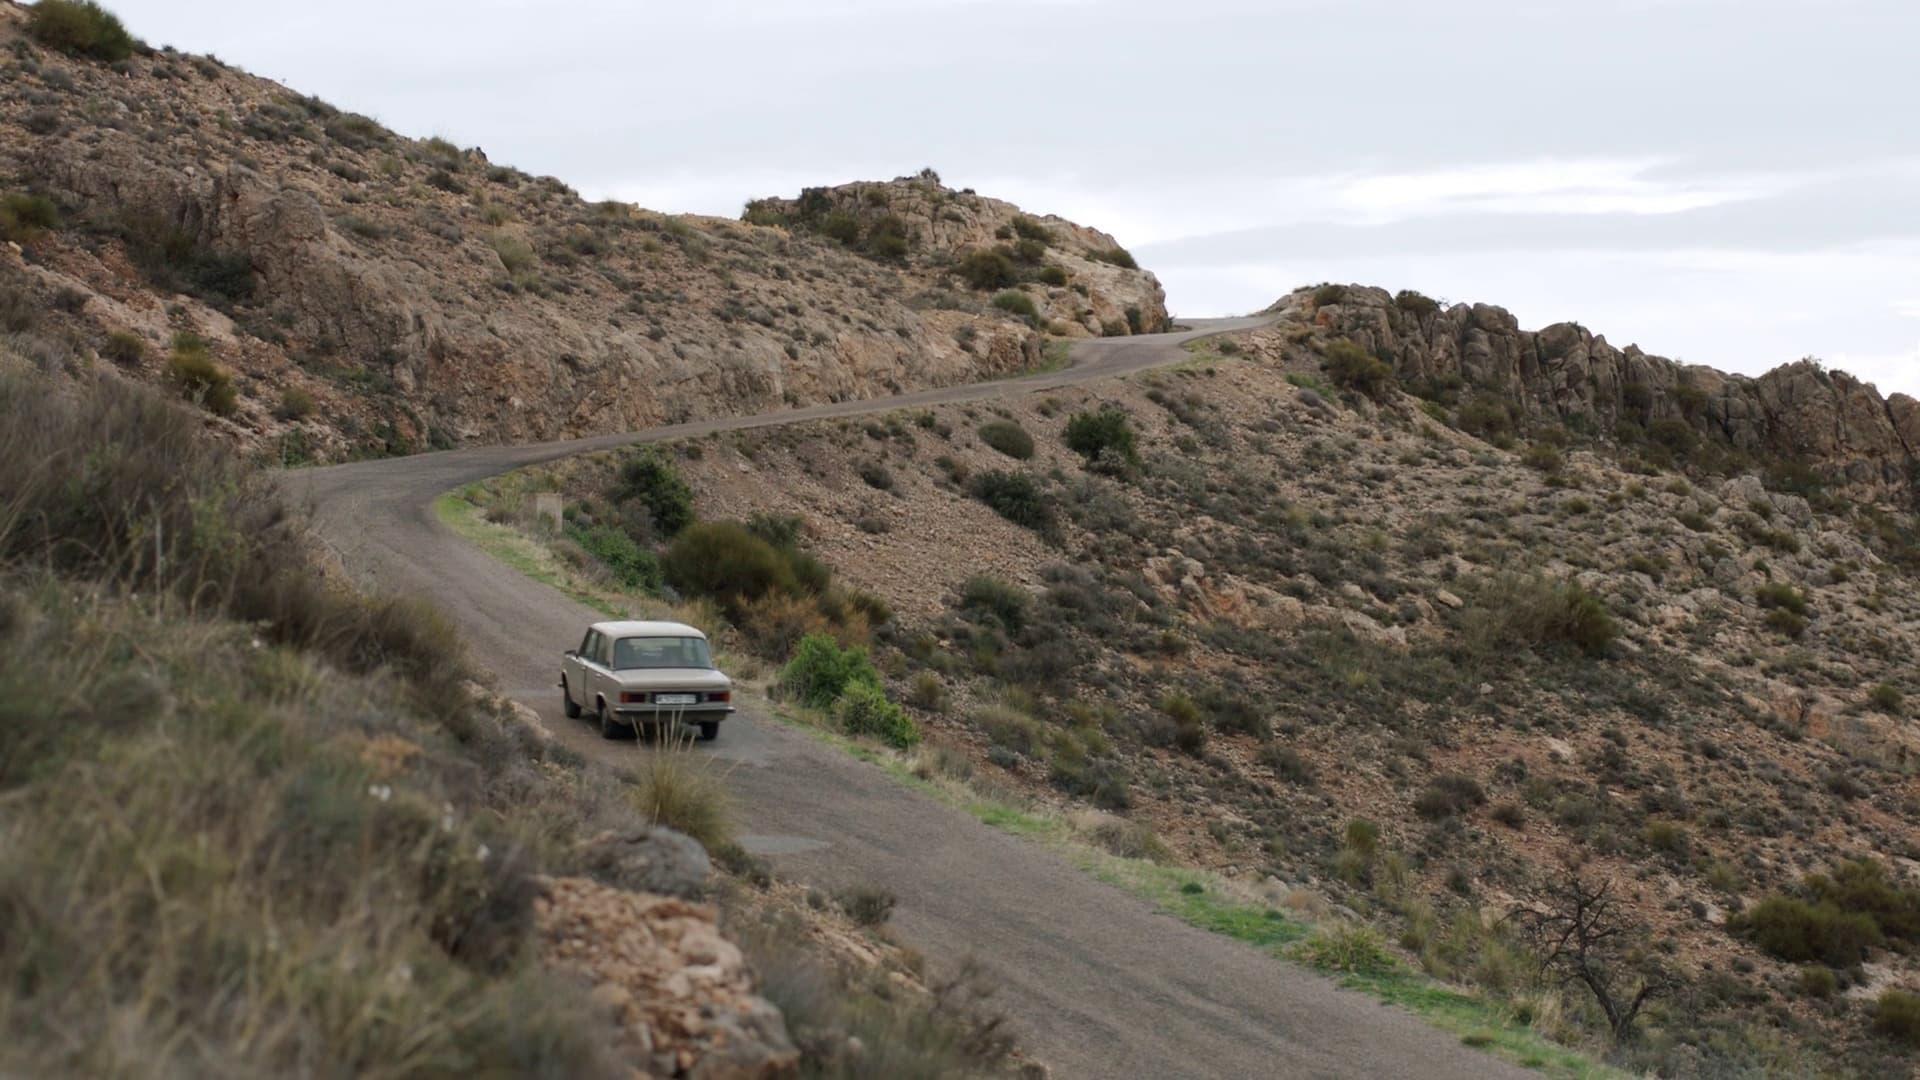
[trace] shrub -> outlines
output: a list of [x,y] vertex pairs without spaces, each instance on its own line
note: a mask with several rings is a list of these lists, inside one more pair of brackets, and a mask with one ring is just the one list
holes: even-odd
[[982,291],[1007,288],[1017,283],[1018,273],[1011,258],[1002,252],[985,249],[976,249],[963,258],[956,266],[955,271],[970,287]]
[[891,490],[894,485],[894,479],[891,473],[882,463],[875,461],[868,461],[860,464],[857,470],[860,477],[868,486],[881,491]]
[[1197,757],[1206,745],[1206,730],[1199,707],[1190,698],[1177,692],[1168,692],[1160,701],[1159,708],[1173,723],[1173,746],[1190,755]]
[[1001,310],[1030,319],[1038,318],[1038,310],[1031,296],[1016,289],[1010,289],[999,293],[993,299],[993,305]]
[[1043,497],[1038,486],[1031,477],[1024,474],[994,470],[975,475],[969,486],[974,497],[984,503],[1005,519],[1045,535],[1051,533],[1055,524],[1052,508]]
[[1106,406],[1094,411],[1077,413],[1069,419],[1065,431],[1066,446],[1092,463],[1106,456],[1114,456],[1130,464],[1138,460],[1135,434],[1126,413],[1116,406]]
[[739,625],[746,605],[771,594],[799,592],[799,585],[793,565],[781,551],[736,522],[702,522],[683,529],[660,561],[665,580],[684,593],[710,598],[719,604],[730,620]]
[[1439,307],[1438,302],[1416,291],[1410,290],[1402,290],[1395,295],[1396,306],[1421,318],[1433,314]]
[[1920,995],[1889,987],[1876,1000],[1872,1024],[1874,1032],[1911,1047],[1920,1048]]
[[1768,627],[1792,638],[1797,638],[1803,635],[1810,623],[1805,617],[1785,608],[1776,608],[1768,611],[1764,621]]
[[1030,599],[1028,593],[1022,588],[991,577],[977,575],[968,579],[963,586],[961,596],[961,609],[966,612],[983,614],[992,618],[1010,634],[1019,632],[1024,625]]
[[1430,821],[1436,821],[1460,815],[1486,802],[1487,797],[1481,785],[1471,777],[1459,774],[1446,774],[1434,778],[1415,801],[1414,808],[1421,817]]
[[1379,400],[1393,387],[1395,380],[1393,368],[1379,358],[1348,340],[1334,341],[1326,347],[1322,366],[1327,375],[1337,385]]
[[896,903],[896,896],[886,889],[874,886],[855,886],[835,891],[833,900],[856,924],[867,927],[878,927],[888,921]]
[[299,387],[289,387],[282,393],[280,403],[275,411],[275,416],[284,421],[298,421],[310,417],[318,406],[310,393]]
[[670,461],[656,449],[649,448],[629,458],[623,465],[620,474],[621,498],[637,499],[646,507],[655,529],[662,538],[671,538],[677,535],[695,520],[692,492]]
[[1467,649],[1489,659],[1513,647],[1575,647],[1588,656],[1604,656],[1619,629],[1603,603],[1576,582],[1555,582],[1542,578],[1504,577],[1484,588],[1475,610],[1468,615]]
[[1642,839],[1650,849],[1664,854],[1684,858],[1690,850],[1690,838],[1685,828],[1677,823],[1669,821],[1652,821],[1647,823],[1642,832]]
[[1755,589],[1755,600],[1763,608],[1784,610],[1795,615],[1805,615],[1808,606],[1805,594],[1785,582],[1768,582]]
[[880,686],[880,678],[864,648],[842,647],[829,636],[814,634],[803,638],[779,676],[780,684],[786,692],[804,704],[816,708],[828,708],[853,685]]
[[538,258],[531,244],[522,237],[504,231],[495,233],[490,239],[490,245],[495,252],[503,268],[511,275],[518,275],[532,270],[537,264]]
[[1069,282],[1069,277],[1065,269],[1057,265],[1046,265],[1035,273],[1035,280],[1047,285],[1055,287],[1065,287]]
[[148,278],[161,287],[189,293],[220,307],[250,301],[255,291],[252,262],[246,252],[222,253],[203,245],[197,236],[156,215],[133,213],[122,220],[130,257]]
[[26,29],[29,36],[42,45],[73,55],[112,63],[130,58],[136,42],[118,18],[91,0],[40,0],[30,8]]
[[1052,231],[1043,223],[1025,215],[1017,215],[1012,222],[1013,231],[1019,238],[1046,243],[1052,239]]
[[1276,743],[1270,743],[1262,747],[1259,756],[1260,762],[1271,770],[1278,779],[1309,787],[1314,783],[1315,775],[1311,765],[1293,748]]
[[1792,964],[1818,961],[1834,967],[1849,967],[1862,961],[1868,949],[1882,943],[1883,937],[1873,919],[1865,914],[1844,912],[1830,902],[1811,904],[1796,898],[1773,894],[1728,921],[1730,928],[1750,938],[1761,949]]
[[140,362],[145,357],[145,342],[140,336],[126,331],[114,331],[109,334],[101,349],[101,355],[116,364],[124,366],[129,366]]
[[44,196],[16,193],[0,198],[0,240],[24,243],[30,240],[42,230],[57,228],[60,223],[59,211],[52,201]]
[[852,246],[859,239],[860,227],[858,220],[853,216],[843,211],[833,211],[820,221],[819,232],[844,245]]
[[1562,455],[1555,447],[1540,443],[1536,443],[1529,446],[1522,457],[1522,463],[1528,467],[1550,474],[1560,472],[1564,465]]
[[1809,965],[1801,970],[1798,981],[1799,989],[1804,996],[1819,999],[1830,998],[1837,990],[1837,978],[1832,969],[1817,965]]
[[983,425],[979,430],[980,439],[990,447],[1007,456],[1020,460],[1032,459],[1036,447],[1031,436],[1016,422],[1009,420],[998,420]]
[[871,682],[855,681],[846,686],[833,707],[835,719],[849,735],[876,737],[898,749],[909,749],[920,741],[921,734],[917,725],[897,703],[891,702],[879,686]]
[[661,568],[657,558],[638,544],[626,531],[610,525],[598,525],[591,529],[569,529],[569,536],[608,569],[618,583],[628,589],[657,590],[661,583]]
[[1873,687],[1869,694],[1868,701],[1875,709],[1892,714],[1898,714],[1903,703],[1903,694],[1898,688],[1889,683],[1882,682]]
[[1316,307],[1338,304],[1345,300],[1348,292],[1347,286],[1330,283],[1323,283],[1315,288],[1311,295],[1312,304]]
[[1318,929],[1299,946],[1299,956],[1308,965],[1323,972],[1359,975],[1377,975],[1392,970],[1393,961],[1382,936],[1370,927],[1356,923],[1338,922]]
[[1109,249],[1099,250],[1089,253],[1088,258],[1095,261],[1109,264],[1130,270],[1138,270],[1137,261],[1126,249],[1119,247]]
[[692,837],[711,851],[718,851],[732,843],[731,808],[722,779],[705,758],[699,758],[683,747],[659,747],[645,756],[638,770],[632,796],[634,807],[649,821]]
[[195,335],[183,332],[175,337],[168,363],[169,376],[185,397],[202,405],[217,415],[230,416],[237,407],[237,395],[231,371],[213,361],[204,340]]

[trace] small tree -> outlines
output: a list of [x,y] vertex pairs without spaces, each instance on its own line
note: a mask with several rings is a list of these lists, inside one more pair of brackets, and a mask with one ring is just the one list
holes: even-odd
[[[1671,977],[1656,968],[1636,964],[1621,946],[1639,933],[1640,928],[1629,924],[1618,912],[1611,891],[1612,881],[1589,882],[1576,871],[1570,871],[1566,880],[1549,891],[1543,907],[1521,909],[1514,916],[1537,952],[1545,969],[1557,973],[1563,983],[1579,982],[1591,992],[1608,1021],[1613,1039],[1617,1044],[1629,1040],[1635,1022],[1647,1002],[1671,989]],[[1625,974],[1628,968],[1636,968],[1636,978]]]

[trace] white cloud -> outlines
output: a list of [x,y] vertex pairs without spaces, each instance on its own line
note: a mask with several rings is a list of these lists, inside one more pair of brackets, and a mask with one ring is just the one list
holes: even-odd
[[1514,213],[1599,214],[1668,214],[1778,193],[1785,181],[1755,176],[1710,180],[1658,180],[1646,174],[1671,163],[1656,159],[1546,159],[1359,177],[1345,181],[1332,201],[1364,223],[1379,223],[1432,214],[1464,211]]

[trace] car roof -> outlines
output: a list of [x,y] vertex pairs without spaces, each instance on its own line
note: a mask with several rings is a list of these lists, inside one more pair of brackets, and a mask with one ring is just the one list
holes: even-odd
[[706,635],[702,631],[682,623],[663,621],[607,621],[593,624],[591,628],[608,637],[693,637],[705,639]]

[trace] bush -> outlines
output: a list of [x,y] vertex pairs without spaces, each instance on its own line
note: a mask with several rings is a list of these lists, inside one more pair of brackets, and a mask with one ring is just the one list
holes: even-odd
[[1783,582],[1768,582],[1755,589],[1755,601],[1763,608],[1784,610],[1797,616],[1806,614],[1808,603],[1804,593]]
[[631,795],[635,808],[650,822],[689,835],[711,851],[719,851],[732,843],[731,808],[722,778],[705,758],[696,756],[683,747],[662,747],[644,757]]
[[118,18],[91,0],[40,0],[30,8],[26,29],[29,36],[42,45],[73,55],[112,63],[130,58],[136,42]]
[[801,590],[792,561],[781,551],[736,522],[702,522],[683,529],[661,559],[661,568],[666,581],[684,593],[713,599],[736,625],[741,625],[746,605],[776,593],[793,594]]
[[1564,465],[1562,455],[1555,447],[1540,443],[1536,443],[1529,446],[1522,456],[1522,464],[1542,472],[1551,474],[1560,472]]
[[1541,578],[1506,577],[1497,580],[1482,591],[1477,608],[1468,616],[1467,649],[1488,660],[1508,649],[1571,646],[1590,656],[1604,656],[1619,629],[1603,603],[1576,582],[1555,582]]
[[1052,240],[1052,232],[1045,224],[1033,218],[1023,215],[1017,215],[1012,222],[1013,231],[1020,238],[1033,241],[1048,242]]
[[1323,369],[1335,384],[1378,400],[1394,387],[1395,377],[1393,368],[1377,357],[1347,339],[1328,344],[1324,352]]
[[1047,285],[1055,287],[1065,287],[1069,282],[1069,277],[1065,269],[1057,265],[1046,265],[1035,273],[1035,280]]
[[1010,287],[1018,282],[1018,274],[1012,259],[1002,252],[984,249],[976,249],[963,258],[956,266],[955,271],[971,288],[983,291]]
[[990,447],[1007,456],[1020,460],[1032,459],[1036,447],[1031,436],[1016,422],[1009,420],[998,420],[983,425],[979,430],[980,439]]
[[1089,253],[1088,258],[1094,261],[1106,263],[1130,270],[1138,270],[1137,261],[1126,249],[1119,247],[1108,249],[1100,250]]
[[843,730],[851,735],[876,737],[898,749],[909,749],[920,741],[921,734],[917,725],[899,705],[889,700],[881,688],[872,682],[856,681],[847,685],[833,706],[834,715]]
[[626,460],[622,467],[620,477],[622,499],[638,499],[647,509],[656,531],[663,539],[675,537],[695,520],[692,492],[670,461],[656,449],[649,448]]
[[841,646],[829,636],[814,634],[803,638],[779,676],[780,684],[788,694],[809,707],[824,708],[831,706],[852,686],[864,685],[879,689],[880,679],[865,649]]
[[962,589],[960,607],[965,612],[983,614],[992,618],[1010,634],[1018,633],[1025,624],[1030,597],[1023,588],[990,577],[977,575],[968,579]]
[[43,230],[57,228],[61,222],[57,207],[51,200],[43,196],[15,193],[0,199],[0,240],[26,243]]
[[175,337],[168,363],[169,377],[184,396],[220,416],[231,416],[237,408],[237,394],[230,371],[213,360],[204,341],[196,335],[183,332]]
[[1038,318],[1038,310],[1031,296],[1017,289],[1010,289],[999,293],[993,299],[993,305],[999,309],[1029,319]]
[[114,331],[109,334],[101,349],[101,355],[115,364],[129,366],[139,363],[145,357],[145,342],[140,336],[126,331]]
[[1811,904],[1796,898],[1773,894],[1729,920],[1729,927],[1751,939],[1758,947],[1780,959],[1793,963],[1818,961],[1833,967],[1849,967],[1861,962],[1869,948],[1880,945],[1884,939],[1872,918],[1864,914],[1844,912],[1830,902]]
[[221,308],[249,301],[256,291],[251,258],[245,252],[221,253],[202,244],[197,236],[156,215],[135,213],[127,216],[122,224],[131,259],[155,285],[192,294]]
[[1137,463],[1138,457],[1135,434],[1126,413],[1117,407],[1107,405],[1096,411],[1077,413],[1069,419],[1065,431],[1066,446],[1092,463],[1106,456],[1116,457],[1130,464]]
[[1324,972],[1374,976],[1392,970],[1393,960],[1381,935],[1370,927],[1355,923],[1341,922],[1319,928],[1298,947],[1300,958],[1311,967]]
[[970,483],[970,490],[974,497],[984,503],[1005,519],[1045,535],[1053,531],[1055,524],[1052,508],[1043,497],[1037,484],[1028,475],[995,470],[977,474]]
[[628,589],[657,590],[661,583],[661,568],[657,558],[638,544],[627,532],[611,525],[598,525],[591,529],[571,528],[568,535],[607,568],[619,584]]
[[1882,992],[1875,1004],[1872,1026],[1875,1032],[1911,1047],[1920,1048],[1920,995],[1897,989],[1890,988]]
[[883,925],[890,917],[896,903],[896,896],[886,889],[873,886],[856,886],[835,891],[834,901],[852,921],[861,926],[874,927]]
[[1433,314],[1439,307],[1438,302],[1416,291],[1410,290],[1402,290],[1395,295],[1396,306],[1421,318]]
[[1177,692],[1168,692],[1160,701],[1159,708],[1173,723],[1173,745],[1183,752],[1197,757],[1205,747],[1207,734],[1198,705],[1185,695]]
[[1768,627],[1789,637],[1798,638],[1804,634],[1810,623],[1805,617],[1785,608],[1776,608],[1768,611],[1764,621]]
[[1414,808],[1421,817],[1430,821],[1436,821],[1460,815],[1486,802],[1487,797],[1481,785],[1471,777],[1458,774],[1448,774],[1435,777],[1415,801]]
[[1873,687],[1869,694],[1868,701],[1877,710],[1891,714],[1899,714],[1903,701],[1903,694],[1898,688],[1889,683],[1882,682]]
[[1830,998],[1837,990],[1837,977],[1831,969],[1817,965],[1809,965],[1801,970],[1798,981],[1800,992],[1805,996],[1818,999]]
[[280,403],[275,412],[276,417],[284,421],[296,422],[310,417],[318,406],[310,393],[299,387],[289,387],[282,393]]
[[862,480],[870,487],[882,491],[892,490],[895,481],[892,474],[881,462],[869,461],[859,465],[857,471]]
[[1315,782],[1315,774],[1310,764],[1295,749],[1276,743],[1270,743],[1262,747],[1259,756],[1260,762],[1271,770],[1277,778],[1299,785],[1310,786]]

